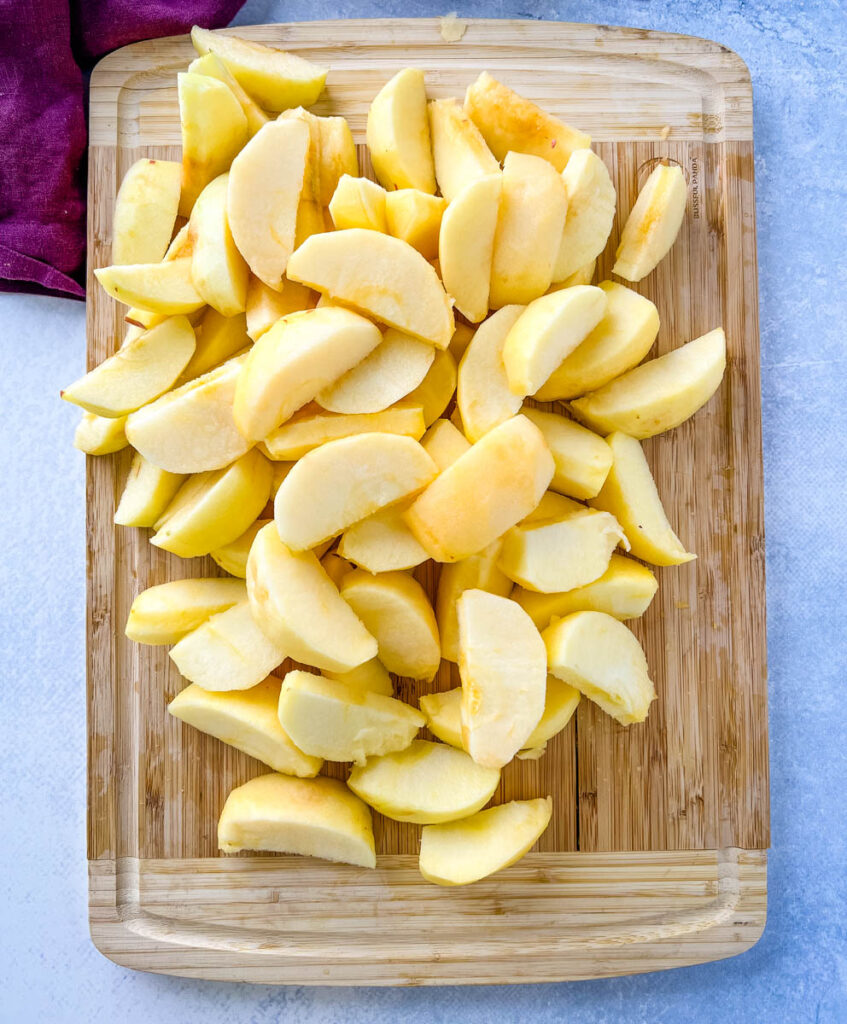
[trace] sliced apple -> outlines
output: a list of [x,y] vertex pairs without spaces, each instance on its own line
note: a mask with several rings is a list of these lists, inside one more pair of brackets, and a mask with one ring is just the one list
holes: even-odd
[[658,588],[656,577],[649,568],[629,558],[613,553],[606,572],[595,580],[583,586],[561,593],[542,594],[518,587],[510,595],[528,613],[539,630],[545,629],[554,618],[561,618],[574,612],[588,610],[605,612],[620,620],[625,620],[640,617],[650,604]]
[[255,135],[262,126],[268,122],[269,117],[248,93],[243,88],[224,63],[216,54],[208,52],[192,61],[188,68],[189,73],[203,75],[219,80],[227,86],[239,102],[246,118],[249,138]]
[[470,181],[451,201],[442,218],[438,253],[442,280],[447,293],[453,297],[460,312],[474,324],[484,320],[488,313],[495,235],[500,207],[502,184],[502,176],[499,171]]
[[433,260],[437,257],[439,249],[439,236],[442,219],[446,206],[446,201],[441,197],[410,188],[395,190],[386,194],[385,203],[386,222],[390,234],[405,241],[419,252],[428,260]]
[[281,426],[266,437],[264,443],[271,458],[278,460],[296,460],[318,447],[335,440],[370,432],[389,433],[420,439],[425,431],[425,423],[421,404],[413,402],[410,395],[406,400],[379,413],[365,414],[339,414],[327,412],[315,404],[306,405]]
[[435,193],[436,187],[428,118],[424,74],[420,69],[406,68],[396,74],[378,93],[371,104],[367,120],[367,142],[376,177],[387,190],[415,188],[430,194]]
[[434,678],[440,664],[440,649],[438,629],[433,609],[421,584],[405,572],[385,572],[375,576],[361,568],[344,576],[339,591],[378,642],[380,660],[390,672],[415,679],[428,681]]
[[345,305],[353,306],[382,322],[444,349],[449,343],[455,328],[451,304],[434,269],[421,255],[406,242],[378,232],[361,229],[349,229],[312,236],[294,252],[288,263],[287,276],[312,287]]
[[[342,557],[336,552],[329,552],[321,557],[321,564],[325,571],[336,587],[340,587],[341,581],[345,575],[354,569],[353,563]],[[330,672],[325,672],[332,678],[336,678],[335,674]]]
[[586,506],[579,502],[553,491],[549,489],[542,497],[536,508],[521,520],[521,525],[548,520],[563,518],[573,514],[586,511]]
[[436,419],[426,432],[421,439],[421,444],[436,464],[439,472],[445,469],[455,461],[470,448],[470,443],[462,432],[455,427],[448,419]]
[[233,790],[227,798],[218,825],[218,845],[224,853],[234,853],[244,849],[305,855],[370,868],[377,866],[370,810],[341,781],[325,777],[298,779],[284,774],[271,774],[258,777]]
[[645,721],[651,703],[656,697],[655,689],[649,675],[646,657],[637,639],[620,621],[602,612],[580,611],[558,620],[544,630],[543,637],[546,647],[550,672],[582,693],[622,725]]
[[358,175],[358,158],[355,143],[347,120],[340,116],[317,118],[320,142],[319,173],[319,184],[315,200],[323,207],[328,207],[340,180],[345,175]]
[[605,280],[597,286],[606,293],[607,301],[605,314],[596,327],[559,366],[534,396],[541,401],[573,398],[599,388],[639,363],[653,345],[659,329],[659,318],[657,308],[649,299],[617,283]]
[[419,543],[407,525],[404,516],[409,503],[401,502],[380,510],[348,527],[341,536],[338,549],[340,555],[371,573],[380,573],[413,568],[429,559],[428,553]]
[[280,540],[275,524],[270,524],[258,532],[251,548],[247,566],[247,589],[254,618],[266,634],[298,661],[323,669],[345,673],[377,656],[377,643],[341,596],[312,551],[293,552]]
[[474,443],[490,430],[514,416],[521,408],[522,400],[510,388],[503,357],[504,346],[512,329],[524,313],[525,307],[511,304],[499,310],[482,323],[465,351],[458,369],[457,392],[457,403],[465,435]]
[[437,561],[456,561],[482,550],[535,508],[553,476],[554,466],[553,459],[538,428],[523,416],[519,415],[492,429],[438,476],[415,501],[406,514],[407,522],[419,541]]
[[687,200],[687,187],[681,166],[658,164],[650,175],[641,190],[623,228],[612,273],[637,283],[651,272],[672,247],[683,221]]
[[314,755],[334,761],[353,761],[360,764],[370,757],[389,753],[406,748],[424,723],[424,715],[403,702],[371,691],[353,689],[341,682],[295,669],[288,673],[283,681],[278,708],[279,719],[283,728],[300,748]]
[[650,437],[681,424],[709,401],[721,383],[726,365],[726,339],[723,329],[718,328],[666,354],[634,368],[603,387],[572,402],[571,407],[576,416],[590,427],[606,434],[617,430],[639,439]]
[[454,98],[430,101],[428,110],[435,174],[439,189],[448,203],[452,203],[468,184],[481,178],[499,172],[499,162],[491,152],[478,128]]
[[555,471],[550,486],[553,490],[578,499],[592,498],[598,494],[604,483],[612,463],[611,452],[602,437],[559,414],[525,406],[521,412],[540,429],[554,459]]
[[604,250],[613,225],[616,209],[616,193],[605,164],[597,154],[586,148],[573,152],[562,174],[568,199],[567,216],[559,247],[553,274],[553,281],[563,281],[596,259]]
[[244,600],[247,595],[245,584],[237,579],[200,578],[176,580],[150,587],[138,594],[132,604],[125,630],[126,636],[135,642],[153,645],[174,644],[211,617]]
[[383,233],[389,233],[386,214],[386,192],[381,186],[367,178],[358,177],[353,174],[343,174],[339,181],[328,205],[330,215],[336,229],[340,230],[356,228],[373,230]]
[[168,506],[186,479],[183,474],[173,474],[158,468],[146,460],[140,453],[136,452],[133,457],[129,472],[114,519],[115,524],[134,527],[152,527]]
[[89,455],[101,455],[110,454],[129,446],[125,431],[126,417],[110,418],[98,416],[85,412],[75,430],[73,442],[74,447]]
[[251,341],[246,331],[246,320],[243,313],[231,317],[221,315],[215,308],[210,308],[205,311],[202,319],[195,329],[196,343],[194,353],[182,373],[180,382],[192,380],[208,372],[249,346]]
[[546,658],[543,641],[529,616],[514,601],[476,589],[464,591],[457,603],[459,626],[459,669],[462,682],[462,702],[461,711],[463,744],[475,762],[488,767],[503,767],[524,746],[543,715],[546,689]]
[[193,205],[189,223],[189,233],[193,244],[191,262],[192,282],[204,301],[225,317],[232,317],[245,310],[248,268],[233,239],[227,215],[228,174],[221,174],[205,186]]
[[342,683],[346,686],[362,691],[369,691],[389,697],[393,695],[393,684],[387,671],[380,661],[375,658],[347,672],[340,673],[324,670],[323,674],[328,678]]
[[563,181],[547,161],[539,157],[511,152],[506,157],[502,177],[502,189],[492,257],[489,304],[494,309],[513,303],[528,303],[544,294],[550,286],[559,244],[566,218],[567,198]]
[[459,631],[457,609],[457,601],[465,591],[477,589],[505,597],[512,591],[512,581],[507,578],[497,564],[502,542],[498,539],[476,554],[456,562],[443,565],[439,578],[436,599],[436,616],[439,628],[442,658],[457,663],[459,655]]
[[112,225],[112,262],[116,265],[154,263],[162,260],[170,242],[179,204],[181,181],[181,164],[171,161],[142,158],[134,163],[125,174],[116,199]]
[[552,283],[548,292],[560,290],[567,287],[572,287],[578,285],[587,285],[592,283],[594,278],[596,267],[596,259],[590,261],[579,268],[561,281]]
[[219,566],[231,575],[242,579],[246,578],[247,561],[252,543],[259,530],[273,520],[260,518],[254,521],[247,529],[234,540],[211,551],[210,555]]
[[284,280],[281,292],[271,288],[252,274],[248,282],[246,305],[246,320],[248,337],[255,342],[282,317],[294,312],[314,308],[317,298],[316,293],[296,282]]
[[428,427],[441,416],[449,404],[456,389],[457,377],[457,366],[453,356],[448,350],[437,350],[434,359],[421,384],[406,396],[404,404],[415,405],[421,408],[425,426]]
[[190,313],[201,308],[205,303],[191,280],[191,258],[181,257],[167,262],[106,267],[94,270],[94,275],[107,293],[118,301],[127,305],[167,316]]

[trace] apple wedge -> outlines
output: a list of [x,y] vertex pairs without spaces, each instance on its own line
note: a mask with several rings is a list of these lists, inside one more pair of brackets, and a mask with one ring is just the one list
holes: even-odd
[[211,557],[223,570],[231,575],[246,580],[247,561],[252,543],[258,531],[273,520],[262,518],[258,518],[247,529],[234,540],[220,546],[210,552]]
[[136,452],[133,457],[129,472],[113,521],[118,525],[134,527],[152,527],[161,516],[185,481],[185,475],[170,473],[155,466],[146,460],[140,453]]
[[203,307],[204,301],[191,280],[191,257],[180,257],[174,260],[157,263],[111,266],[94,270],[94,275],[107,293],[118,301],[132,307],[167,316],[191,313]]
[[436,350],[434,359],[421,384],[406,396],[404,404],[417,406],[421,408],[425,426],[428,427],[441,416],[449,404],[456,389],[457,379],[457,368],[455,360],[448,350]]
[[395,190],[386,194],[385,201],[386,222],[390,234],[406,242],[419,252],[428,260],[434,260],[439,254],[439,235],[446,202],[443,198],[412,188]]
[[620,524],[629,542],[632,554],[645,561],[661,566],[682,564],[695,559],[696,555],[687,551],[670,525],[641,446],[637,440],[616,431],[606,439],[613,453],[613,464],[605,483],[599,494],[590,501],[593,506],[611,513]]
[[502,542],[498,539],[478,553],[456,562],[444,565],[439,576],[435,608],[440,637],[442,658],[458,663],[459,653],[459,633],[457,603],[462,594],[467,590],[481,590],[506,598],[512,590],[512,582],[500,569],[497,563]]
[[247,589],[254,618],[266,634],[299,662],[338,672],[347,672],[377,656],[377,642],[343,599],[312,551],[293,552],[280,540],[275,524],[270,524],[258,532],[250,551],[247,566]]
[[513,864],[525,855],[548,826],[552,813],[552,799],[548,797],[507,803],[484,810],[461,820],[442,824],[427,825],[422,829],[419,868],[422,875],[427,881],[446,886],[464,885],[477,881]]
[[61,392],[62,399],[97,415],[108,417],[124,416],[155,399],[172,386],[189,361],[195,349],[194,329],[185,317],[174,316],[148,331],[142,333],[77,381]]
[[436,180],[442,195],[448,203],[452,203],[470,183],[488,175],[499,174],[499,162],[491,152],[478,128],[454,98],[432,100],[428,105],[428,111]]
[[314,755],[334,761],[352,761],[362,765],[366,759],[406,748],[424,723],[424,715],[403,702],[371,691],[354,689],[341,682],[295,669],[285,676],[279,698],[278,713],[282,727],[300,748]]
[[593,330],[559,366],[535,395],[539,401],[549,401],[574,398],[601,387],[630,369],[642,360],[654,343],[660,326],[657,308],[649,299],[622,285],[605,280],[597,286],[606,293],[607,303],[604,316]]
[[[322,556],[320,560],[323,568],[336,587],[340,587],[342,578],[356,567],[353,564],[335,551],[332,551]],[[335,679],[335,674],[331,672],[324,673]]]
[[656,695],[643,650],[634,635],[617,619],[601,612],[581,611],[557,620],[543,632],[550,672],[582,693],[623,726],[644,721]]
[[489,305],[495,309],[514,303],[526,304],[544,294],[550,286],[567,210],[567,197],[563,181],[547,161],[537,156],[508,152],[504,163],[500,203],[493,248],[489,298]]
[[547,293],[568,287],[572,287],[578,285],[587,285],[592,283],[594,278],[596,267],[596,259],[580,267],[566,278],[558,282],[554,281]]
[[239,83],[263,108],[274,111],[281,111],[291,107],[310,106],[316,102],[323,89],[327,71],[296,55],[231,35],[211,31],[195,25],[191,31],[191,40],[198,54],[214,53],[221,59]]
[[214,615],[244,600],[247,595],[245,584],[237,579],[200,578],[176,580],[150,587],[138,594],[132,604],[125,630],[126,636],[133,641],[150,645],[163,645],[174,644]]
[[584,499],[596,496],[602,488],[612,464],[611,454],[608,446],[602,437],[557,413],[547,412],[525,405],[521,411],[541,431],[554,459],[555,470],[550,486],[552,490],[577,499]]
[[566,592],[543,594],[516,587],[510,596],[528,613],[539,630],[545,629],[554,618],[561,618],[574,612],[590,610],[604,612],[622,621],[640,617],[650,604],[658,588],[656,577],[649,568],[629,558],[613,553],[606,572],[590,583]]
[[191,274],[193,284],[205,302],[225,317],[232,317],[245,311],[248,274],[247,266],[233,239],[227,215],[227,198],[229,174],[224,173],[207,184],[194,202],[189,222],[189,235],[192,241]]
[[250,346],[251,341],[246,330],[246,319],[243,313],[231,317],[221,315],[215,308],[209,308],[205,312],[201,320],[195,329],[196,343],[194,353],[181,374],[180,383],[187,382],[207,373],[235,355]]
[[327,206],[335,228],[339,230],[358,228],[388,233],[388,227],[386,215],[386,192],[381,186],[367,178],[358,177],[354,174],[343,174]]
[[265,438],[264,445],[271,458],[277,460],[296,460],[318,447],[331,441],[370,432],[389,433],[420,439],[425,431],[425,424],[421,405],[407,400],[378,413],[366,414],[339,414],[327,412],[315,403],[306,405],[280,427]]
[[404,516],[409,503],[402,502],[380,510],[350,526],[344,531],[339,542],[338,551],[341,556],[371,573],[381,573],[412,568],[426,561],[430,557],[412,533],[405,521]]
[[218,827],[218,846],[224,853],[235,853],[244,849],[305,855],[367,868],[376,868],[376,857],[370,811],[341,781],[325,777],[298,779],[284,774],[270,774],[255,778],[230,792],[220,817]]
[[318,185],[315,197],[317,203],[322,207],[328,207],[342,177],[346,175],[356,176],[359,172],[357,151],[350,127],[346,119],[341,116],[317,117],[320,147],[318,177]]
[[460,312],[474,324],[484,320],[488,313],[494,244],[500,206],[502,186],[502,176],[498,168],[496,173],[472,179],[452,200],[442,216],[438,252],[441,275],[447,293],[452,296]]
[[445,469],[455,461],[470,448],[470,443],[462,432],[455,427],[448,419],[436,419],[434,423],[429,427],[421,439],[421,444],[436,464],[439,472]]
[[467,817],[482,808],[492,796],[500,781],[500,770],[478,765],[464,752],[442,744],[416,739],[404,750],[368,759],[364,765],[354,767],[347,781],[350,789],[381,814],[394,820],[419,824],[441,823]]
[[309,127],[301,119],[269,121],[247,144],[233,161],[228,181],[227,214],[232,236],[237,247],[253,274],[274,290],[282,290],[286,265],[295,245],[298,207],[303,186],[310,141]]
[[434,195],[436,187],[428,118],[424,74],[420,69],[406,68],[397,73],[378,93],[371,104],[368,115],[366,137],[375,174],[382,185],[389,190],[415,188]]
[[218,80],[228,87],[238,101],[247,120],[248,136],[252,137],[269,119],[267,114],[243,88],[224,63],[216,54],[208,52],[189,63],[188,72],[200,75],[204,75]]
[[543,640],[529,617],[514,601],[477,589],[464,591],[457,603],[459,626],[459,668],[462,684],[461,716],[463,745],[475,762],[488,767],[503,767],[523,747],[543,714],[546,689],[546,659]]
[[530,303],[508,333],[501,351],[509,387],[513,394],[525,397],[536,393],[567,356],[580,345],[601,320],[605,312],[607,301],[605,293],[597,287],[585,285],[565,289],[541,296]]
[[618,431],[639,439],[655,436],[684,422],[709,401],[721,384],[726,364],[726,339],[723,329],[718,328],[666,354],[634,368],[601,388],[573,401],[570,406],[574,414],[588,426],[605,434]]
[[391,673],[419,680],[432,681],[440,664],[440,649],[438,629],[433,609],[421,584],[405,572],[385,572],[375,576],[362,569],[356,569],[343,578],[339,592],[377,641],[379,648],[378,658]]
[[291,313],[314,308],[318,296],[311,290],[296,282],[283,280],[282,291],[278,291],[269,287],[257,277],[251,275],[248,282],[246,305],[246,316],[247,334],[254,343],[281,318]]
[[457,561],[482,550],[536,508],[554,473],[553,459],[539,429],[523,416],[518,415],[492,429],[438,476],[414,502],[406,514],[407,523],[423,547],[438,561]]
[[477,441],[490,430],[514,416],[521,409],[522,399],[510,388],[503,356],[505,343],[512,329],[524,314],[525,306],[511,305],[500,309],[481,324],[468,346],[459,365],[457,383],[457,404],[466,437],[472,442]]
[[125,174],[117,195],[112,223],[112,262],[116,265],[154,263],[162,260],[170,242],[178,210],[181,184],[181,165],[177,162],[144,158],[135,162]]
[[126,417],[108,418],[85,412],[75,430],[73,444],[75,448],[89,455],[97,456],[114,453],[127,447],[129,443],[125,434]]
[[596,259],[604,250],[613,225],[616,209],[616,193],[605,164],[597,154],[586,148],[573,152],[562,174],[568,201],[567,215],[552,277],[555,282],[563,281]]
[[322,759],[306,755],[295,746],[279,724],[277,709],[281,684],[280,680],[270,677],[250,689],[219,692],[208,691],[193,683],[181,691],[168,705],[168,713],[185,723],[230,745],[283,774],[309,778],[316,776],[322,767]]
[[666,255],[675,241],[683,221],[687,200],[687,187],[681,166],[658,164],[650,175],[641,190],[624,226],[617,250],[613,273],[631,282],[638,282],[648,275]]
[[361,229],[350,229],[313,235],[293,253],[287,267],[288,276],[325,294],[332,300],[354,307],[388,325],[444,349],[449,343],[455,327],[451,304],[433,267],[406,242],[378,232]]
[[347,686],[360,691],[368,691],[390,697],[393,695],[393,684],[387,671],[380,661],[375,658],[347,672],[340,673],[324,670],[323,675],[330,679],[340,682]]

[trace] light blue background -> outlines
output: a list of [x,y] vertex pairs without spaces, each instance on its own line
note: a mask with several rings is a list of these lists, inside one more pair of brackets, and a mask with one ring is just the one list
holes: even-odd
[[[87,935],[84,829],[85,794],[83,457],[70,446],[77,415],[58,400],[58,390],[83,369],[83,306],[69,301],[23,296],[0,296],[2,375],[0,653],[2,660],[0,827],[0,1020],[50,1022],[298,1022],[493,1022],[497,1021],[650,1022],[842,1022],[847,1020],[847,948],[845,944],[845,701],[847,697],[844,540],[847,459],[847,337],[845,333],[845,54],[847,13],[841,0],[748,2],[736,0],[514,3],[458,4],[460,14],[629,24],[714,38],[738,52],[750,66],[754,83],[765,446],[773,849],[770,856],[768,925],[764,937],[748,955],[725,962],[641,977],[560,985],[436,990],[277,989],[190,981],[133,973],[109,963],[94,950]],[[414,2],[360,3],[248,1],[236,24],[351,16],[440,15],[453,7]]]

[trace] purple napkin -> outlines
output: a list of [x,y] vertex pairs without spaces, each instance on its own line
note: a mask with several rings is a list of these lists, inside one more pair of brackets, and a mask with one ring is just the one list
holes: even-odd
[[27,291],[84,298],[86,101],[84,73],[105,53],[136,40],[187,32],[193,24],[214,28],[228,24],[245,0],[0,0],[0,291]]

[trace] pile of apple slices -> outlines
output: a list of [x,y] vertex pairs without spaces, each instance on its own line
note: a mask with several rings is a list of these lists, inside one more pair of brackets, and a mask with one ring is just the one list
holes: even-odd
[[[94,272],[108,294],[128,307],[126,336],[116,352],[62,394],[86,412],[75,443],[90,455],[136,449],[114,521],[152,530],[151,543],[182,558],[210,555],[231,578],[180,579],[142,591],[133,603],[125,633],[139,643],[173,645],[169,656],[190,684],[169,704],[171,714],[260,760],[273,770],[232,791],[219,818],[219,848],[293,852],[371,867],[376,863],[370,806],[395,820],[423,825],[420,871],[437,884],[470,883],[514,862],[532,846],[550,822],[552,799],[519,800],[484,810],[512,758],[539,758],[585,696],[623,725],[643,722],[656,695],[643,651],[623,621],[642,615],[658,587],[651,568],[692,560],[667,518],[639,441],[680,424],[710,400],[725,372],[725,337],[720,328],[643,363],[660,327],[655,304],[617,281],[590,282],[616,220],[616,189],[589,139],[484,73],[469,86],[463,106],[453,99],[427,100],[423,72],[404,69],[383,87],[370,107],[366,139],[378,183],[360,175],[354,140],[345,119],[311,114],[327,73],[296,57],[227,35],[193,30],[198,59],[178,78],[183,164],[143,159],[127,171],[112,221],[114,264]],[[615,275],[637,283],[669,252],[683,219],[687,189],[679,166],[656,166],[619,235]],[[458,663],[461,688],[426,693],[444,660]],[[434,607],[415,572],[431,559],[442,565]],[[392,675],[419,683],[419,709],[393,697]],[[319,775],[326,760],[353,763],[347,784]],[[303,666],[275,676],[287,658]],[[425,725],[440,743],[417,737]]]

